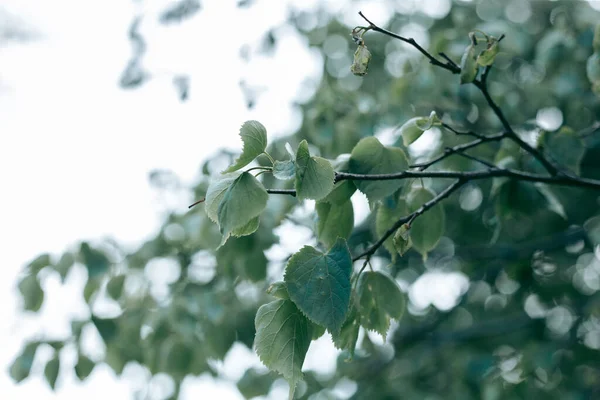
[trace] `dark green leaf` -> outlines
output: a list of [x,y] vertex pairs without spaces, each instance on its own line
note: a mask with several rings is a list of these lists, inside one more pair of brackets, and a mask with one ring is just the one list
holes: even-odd
[[[399,148],[389,147],[384,147],[376,137],[368,137],[360,140],[352,151],[349,166],[350,172],[358,174],[385,174],[402,172],[408,169],[408,160],[403,150]],[[366,195],[371,203],[384,198],[390,195],[402,187],[404,181],[393,180],[379,181],[360,180],[354,182],[358,189]]]
[[106,344],[108,344],[112,341],[117,337],[118,330],[118,326],[116,320],[117,319],[110,319],[100,318],[92,316],[91,320],[97,329],[100,335]]
[[93,279],[101,276],[108,272],[110,266],[110,262],[106,255],[100,251],[91,247],[87,242],[82,242],[80,248],[80,252],[83,262],[86,266],[88,271],[88,278]]
[[580,168],[580,164],[585,152],[585,145],[583,141],[576,132],[571,129],[563,126],[558,132],[548,132],[544,135],[545,139],[545,145],[548,152],[556,162],[567,167],[577,174],[579,174]]
[[125,280],[125,275],[118,275],[111,278],[108,282],[106,288],[107,293],[111,298],[115,300],[119,300],[122,294],[123,289]]
[[347,315],[350,297],[350,278],[352,267],[351,255],[344,239],[338,239],[332,248],[325,254],[310,246],[306,246],[292,256],[287,265],[284,278],[291,298],[301,311],[312,321],[327,328],[331,332],[338,332]]
[[55,389],[56,381],[59,373],[60,365],[60,361],[57,353],[53,358],[48,361],[44,369],[44,374],[47,381],[51,389],[53,390]]
[[95,367],[95,363],[88,357],[80,353],[79,353],[77,362],[75,366],[75,373],[78,379],[81,381],[85,380],[91,373]]
[[29,342],[23,349],[21,353],[13,362],[9,370],[10,375],[13,380],[18,383],[22,381],[28,377],[30,373],[33,363],[37,349],[39,345],[39,342]]

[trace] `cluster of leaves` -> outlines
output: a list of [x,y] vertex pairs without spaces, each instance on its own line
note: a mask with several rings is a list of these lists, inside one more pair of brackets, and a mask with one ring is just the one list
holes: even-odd
[[[210,359],[222,359],[236,341],[254,349],[273,374],[250,368],[237,384],[246,398],[267,394],[278,374],[285,376],[295,397],[328,396],[339,381],[356,382],[355,398],[551,398],[594,398],[600,377],[597,339],[600,329],[598,270],[594,249],[600,244],[600,223],[594,179],[599,179],[600,142],[597,135],[600,101],[590,84],[589,49],[598,53],[595,14],[582,2],[532,2],[531,25],[508,22],[500,6],[494,23],[479,21],[478,6],[455,3],[447,17],[434,21],[423,16],[394,15],[388,23],[394,31],[412,21],[428,26],[430,56],[436,61],[404,57],[400,69],[396,65],[403,50],[390,46],[389,31],[369,25],[354,31],[319,10],[292,15],[291,21],[325,55],[323,80],[313,98],[302,104],[303,122],[297,134],[268,143],[265,127],[253,120],[241,126],[242,154],[235,160],[223,151],[205,163],[194,195],[205,200],[204,206],[168,218],[158,234],[132,253],[112,243],[83,244],[59,257],[43,255],[28,265],[19,283],[25,310],[38,311],[45,300],[40,278],[51,273],[65,279],[74,268],[84,268],[89,276],[83,294],[90,307],[99,299],[112,299],[123,312],[111,319],[90,313],[89,319],[72,322],[72,336],[62,340],[35,337],[28,341],[11,367],[11,376],[20,381],[28,377],[37,347],[50,346],[57,353],[65,346],[75,346],[80,357],[74,372],[83,379],[102,361],[120,374],[128,362],[143,364],[152,374],[167,373],[176,382],[175,399],[184,376],[214,373]],[[469,278],[469,288],[450,309],[420,308],[406,300],[397,283],[415,284],[432,272],[460,273]],[[303,247],[284,263],[267,259],[265,252],[280,240],[273,230],[285,222],[312,227],[319,245]],[[325,376],[301,369],[310,342],[327,332],[341,352],[335,373]],[[174,262],[180,270],[165,298],[155,295],[143,271],[156,260]],[[556,105],[564,120],[560,128],[544,131],[530,121],[540,109]],[[105,357],[89,357],[80,346],[83,331],[96,328],[106,345]],[[335,69],[339,60],[325,51],[341,40],[359,46],[354,57],[344,58],[347,75]],[[351,198],[358,191],[368,197],[370,215],[357,225]],[[418,154],[409,147],[430,129],[438,139],[431,150]],[[314,222],[289,217],[307,199],[315,201]],[[395,126],[405,120],[388,147],[372,135],[382,129]],[[53,361],[45,367],[47,380],[54,387],[58,365]],[[387,346],[379,346],[370,340],[372,330],[387,339]],[[388,267],[367,269],[370,256],[381,259]],[[214,273],[208,278],[195,276],[198,266]],[[243,293],[248,284],[261,290],[254,297]],[[371,30],[386,35],[370,35],[368,51],[363,34]],[[283,271],[283,282],[267,279]],[[389,332],[391,320],[399,320],[399,328]],[[301,21],[318,21],[309,31]],[[518,141],[532,133],[536,140]],[[490,69],[494,82],[487,86]],[[220,175],[225,160],[230,166]],[[449,186],[445,177],[457,180]]]

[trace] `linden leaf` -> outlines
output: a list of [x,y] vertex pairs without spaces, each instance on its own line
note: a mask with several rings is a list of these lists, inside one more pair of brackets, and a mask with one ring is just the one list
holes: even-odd
[[[357,174],[383,174],[403,172],[408,169],[408,160],[403,150],[399,148],[389,147],[384,147],[376,137],[368,137],[360,140],[352,151],[349,163],[349,172]],[[403,185],[403,181],[395,180],[376,181],[374,180],[355,180],[355,184],[359,190],[365,194],[371,203],[375,201],[380,200],[392,194]]]
[[462,56],[460,65],[461,69],[460,76],[460,84],[470,83],[474,81],[477,75],[478,69],[476,50],[475,47],[476,45],[473,32],[470,32],[469,36],[472,42],[465,51]]
[[393,243],[394,247],[400,256],[403,256],[412,246],[412,241],[410,237],[409,227],[408,224],[403,224],[395,233],[393,237]]
[[295,187],[297,192],[298,199],[309,199],[320,200],[329,194],[333,188],[334,184],[335,173],[330,162],[320,157],[310,156],[307,142],[304,139],[300,144],[297,150],[295,163],[296,171]]
[[205,210],[207,215],[213,222],[218,223],[218,212],[219,206],[227,190],[236,179],[241,175],[238,171],[237,173],[228,174],[217,179],[211,182],[207,190],[205,198]]
[[302,366],[311,341],[312,334],[311,329],[313,324],[301,313],[293,302],[288,300],[276,300],[260,307],[257,312],[255,320],[256,335],[255,340],[255,349],[260,359],[265,366],[282,374],[290,386],[290,398],[292,398],[295,387],[302,378]]
[[260,122],[251,120],[252,121],[246,121],[242,126],[240,130],[240,136],[243,142],[243,148],[242,153],[232,166],[223,171],[223,173],[228,173],[236,171],[252,162],[257,157],[265,151],[267,144],[267,138],[266,129]]
[[238,229],[237,233],[246,230],[248,224],[260,214],[266,206],[268,198],[268,194],[262,184],[254,176],[246,171],[236,178],[224,194],[218,209],[218,217],[220,232],[225,238]]
[[346,318],[350,299],[350,278],[352,267],[352,259],[345,240],[338,238],[334,245],[327,253],[323,253],[310,246],[306,246],[292,256],[287,264],[284,279],[287,284],[289,296],[302,312],[312,321],[327,328],[331,332],[338,332]]
[[[445,213],[441,204],[437,204],[415,219],[410,228],[410,237],[414,248],[424,256],[430,251],[435,248],[442,236],[445,230]],[[435,197],[435,193],[428,189],[424,188],[414,188],[407,196],[407,203],[409,212],[414,212],[425,203],[431,200]]]
[[410,119],[404,124],[400,127],[399,132],[402,137],[404,146],[408,146],[419,138],[425,131],[429,130],[432,126],[440,124],[440,121],[435,111],[432,111],[429,117],[415,117]]
[[382,335],[385,341],[391,319],[399,320],[403,314],[405,307],[405,301],[404,296],[395,281],[387,275],[380,272],[367,271],[362,273],[357,284],[357,294],[361,325],[367,329],[375,331]]
[[[396,202],[394,209],[387,204],[382,204],[378,209],[376,214],[375,225],[377,237],[381,238],[394,225],[396,221],[408,214],[406,203],[404,200],[400,199]],[[394,245],[393,238],[389,237],[384,243],[384,246],[392,256],[392,262],[395,262],[397,250]]]
[[333,245],[338,238],[348,239],[352,231],[354,224],[354,209],[351,201],[347,201],[341,205],[337,205],[323,202],[318,202],[315,207],[318,215],[317,230],[317,235],[319,239],[325,246],[329,247]]

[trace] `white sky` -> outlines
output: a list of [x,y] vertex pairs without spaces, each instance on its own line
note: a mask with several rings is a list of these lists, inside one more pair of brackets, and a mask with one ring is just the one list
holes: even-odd
[[[15,386],[6,371],[25,338],[39,333],[60,335],[66,331],[68,318],[87,313],[83,301],[73,302],[73,296],[80,296],[83,277],[75,271],[65,288],[55,279],[49,279],[45,286],[47,296],[40,318],[20,314],[14,288],[15,280],[24,263],[43,251],[57,254],[79,240],[110,237],[134,246],[159,228],[162,204],[147,183],[148,172],[156,167],[173,170],[186,184],[193,183],[202,160],[219,147],[241,148],[236,132],[243,121],[257,118],[267,127],[270,137],[292,133],[300,117],[288,104],[300,91],[304,78],[319,75],[320,56],[308,52],[302,39],[286,30],[275,59],[255,58],[249,66],[240,59],[239,49],[244,43],[256,44],[269,27],[280,25],[286,18],[288,1],[260,1],[249,9],[236,9],[237,0],[204,0],[202,12],[189,22],[167,27],[157,24],[157,15],[169,2],[165,0],[128,1],[36,0],[0,0],[0,7],[21,18],[41,36],[30,43],[0,43],[0,181],[5,189],[0,204],[0,239],[3,265],[0,271],[0,398],[79,399],[131,398],[134,389],[144,384],[144,374],[135,368],[126,369],[127,379],[117,379],[108,367],[97,367],[91,377],[81,385],[73,375],[73,352],[65,351],[56,394],[50,391],[43,378],[43,363],[50,354],[40,354],[31,378]],[[255,355],[237,344],[228,356],[222,369],[229,382],[205,378],[190,380],[184,386],[182,399],[200,398],[241,399],[233,384],[248,365],[259,365]],[[149,45],[143,64],[157,76],[139,90],[125,91],[118,87],[118,80],[132,52],[126,35],[133,16],[143,11],[145,16],[141,29]],[[357,18],[357,9],[382,23],[389,12],[381,1],[352,2],[326,1],[331,11],[351,7],[344,20]],[[335,362],[335,354],[327,336],[312,344],[304,369],[330,370]],[[267,88],[254,110],[248,111],[237,82],[243,77]],[[181,104],[172,83],[172,72],[191,75],[190,99]],[[175,206],[184,209],[192,199],[184,192]],[[293,1],[297,7],[312,8],[318,0]],[[286,387],[276,387],[270,397],[277,398],[287,391]]]

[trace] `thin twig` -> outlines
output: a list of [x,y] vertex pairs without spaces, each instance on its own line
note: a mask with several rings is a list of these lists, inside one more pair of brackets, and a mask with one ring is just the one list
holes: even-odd
[[484,165],[491,169],[495,169],[498,168],[497,166],[492,163],[477,157],[462,152],[456,154],[458,155]]

